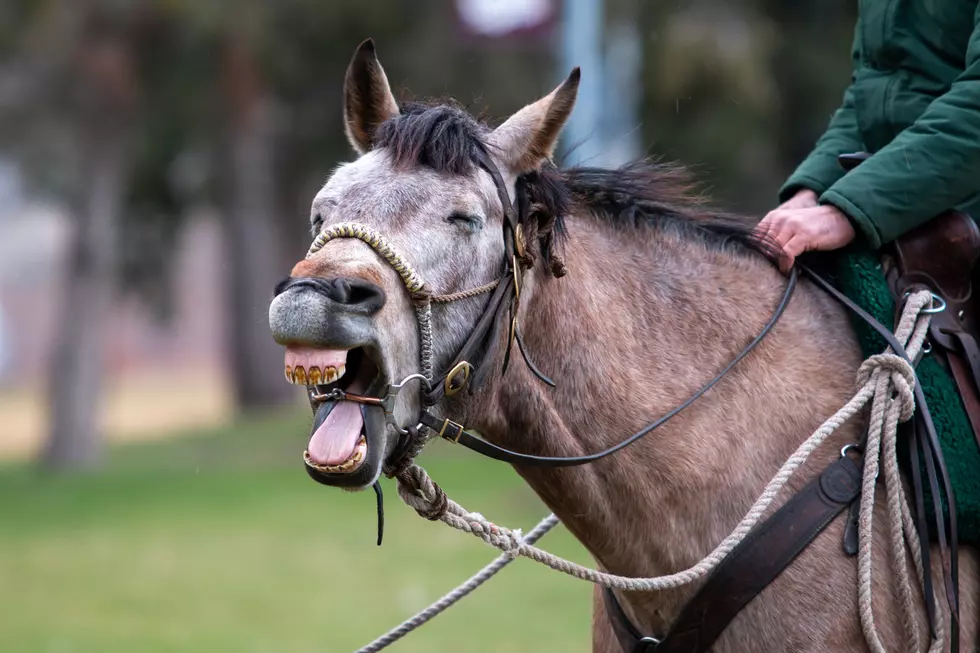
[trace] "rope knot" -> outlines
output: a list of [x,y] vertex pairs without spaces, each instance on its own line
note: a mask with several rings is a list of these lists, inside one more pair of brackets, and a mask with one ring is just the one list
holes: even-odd
[[412,463],[396,476],[397,483],[397,490],[401,498],[421,516],[432,521],[436,521],[442,518],[448,511],[448,499],[444,491],[434,482],[422,468]]
[[860,386],[866,385],[873,377],[876,372],[881,372],[889,375],[889,380],[896,393],[896,398],[900,403],[901,408],[899,418],[903,422],[911,418],[914,413],[915,407],[914,387],[915,383],[915,372],[911,365],[904,359],[896,354],[885,353],[873,355],[863,362],[859,368],[857,375],[857,381]]
[[464,518],[468,526],[467,530],[487,543],[497,548],[512,557],[516,557],[520,554],[520,550],[523,543],[523,538],[520,530],[512,530],[498,526],[488,520],[478,513],[469,513]]

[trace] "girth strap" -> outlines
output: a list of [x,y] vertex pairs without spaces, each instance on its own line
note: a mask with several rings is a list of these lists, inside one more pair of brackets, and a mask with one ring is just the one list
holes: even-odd
[[845,455],[827,467],[822,474],[789,499],[777,512],[751,532],[726,558],[684,608],[665,638],[659,643],[652,637],[643,638],[625,614],[611,590],[604,588],[605,606],[623,650],[629,653],[702,653],[708,651],[735,616],[782,572],[861,492],[861,467]]

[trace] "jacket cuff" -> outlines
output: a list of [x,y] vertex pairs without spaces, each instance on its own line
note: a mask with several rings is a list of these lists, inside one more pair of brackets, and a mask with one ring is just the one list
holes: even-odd
[[823,193],[818,200],[820,204],[831,204],[843,212],[864,237],[867,243],[872,249],[877,250],[882,244],[882,240],[874,224],[867,214],[847,198],[835,190],[831,189]]

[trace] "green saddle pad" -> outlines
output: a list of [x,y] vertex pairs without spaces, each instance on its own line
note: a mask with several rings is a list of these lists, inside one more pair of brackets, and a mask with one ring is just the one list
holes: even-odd
[[[916,372],[937,431],[955,496],[959,542],[980,543],[980,451],[953,379],[933,356],[925,356],[917,367]],[[884,273],[876,255],[869,250],[850,247],[830,254],[807,255],[807,262],[820,271],[843,293],[887,327],[894,326],[895,305],[885,279]],[[858,317],[851,314],[852,321],[863,355],[867,357],[885,351],[887,342],[875,331]],[[931,499],[926,500],[930,523],[934,517]]]

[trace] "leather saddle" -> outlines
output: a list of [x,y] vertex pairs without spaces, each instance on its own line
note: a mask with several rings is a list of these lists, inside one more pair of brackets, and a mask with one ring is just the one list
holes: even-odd
[[[980,331],[980,272],[976,264],[980,255],[980,229],[968,214],[955,210],[947,210],[925,223],[906,233],[882,249],[885,275],[899,311],[904,297],[907,293],[926,288],[946,302],[946,309],[934,314],[931,322],[929,338],[936,355],[954,379],[979,446],[980,444]],[[872,155],[863,152],[838,156],[838,162],[849,171]]]

